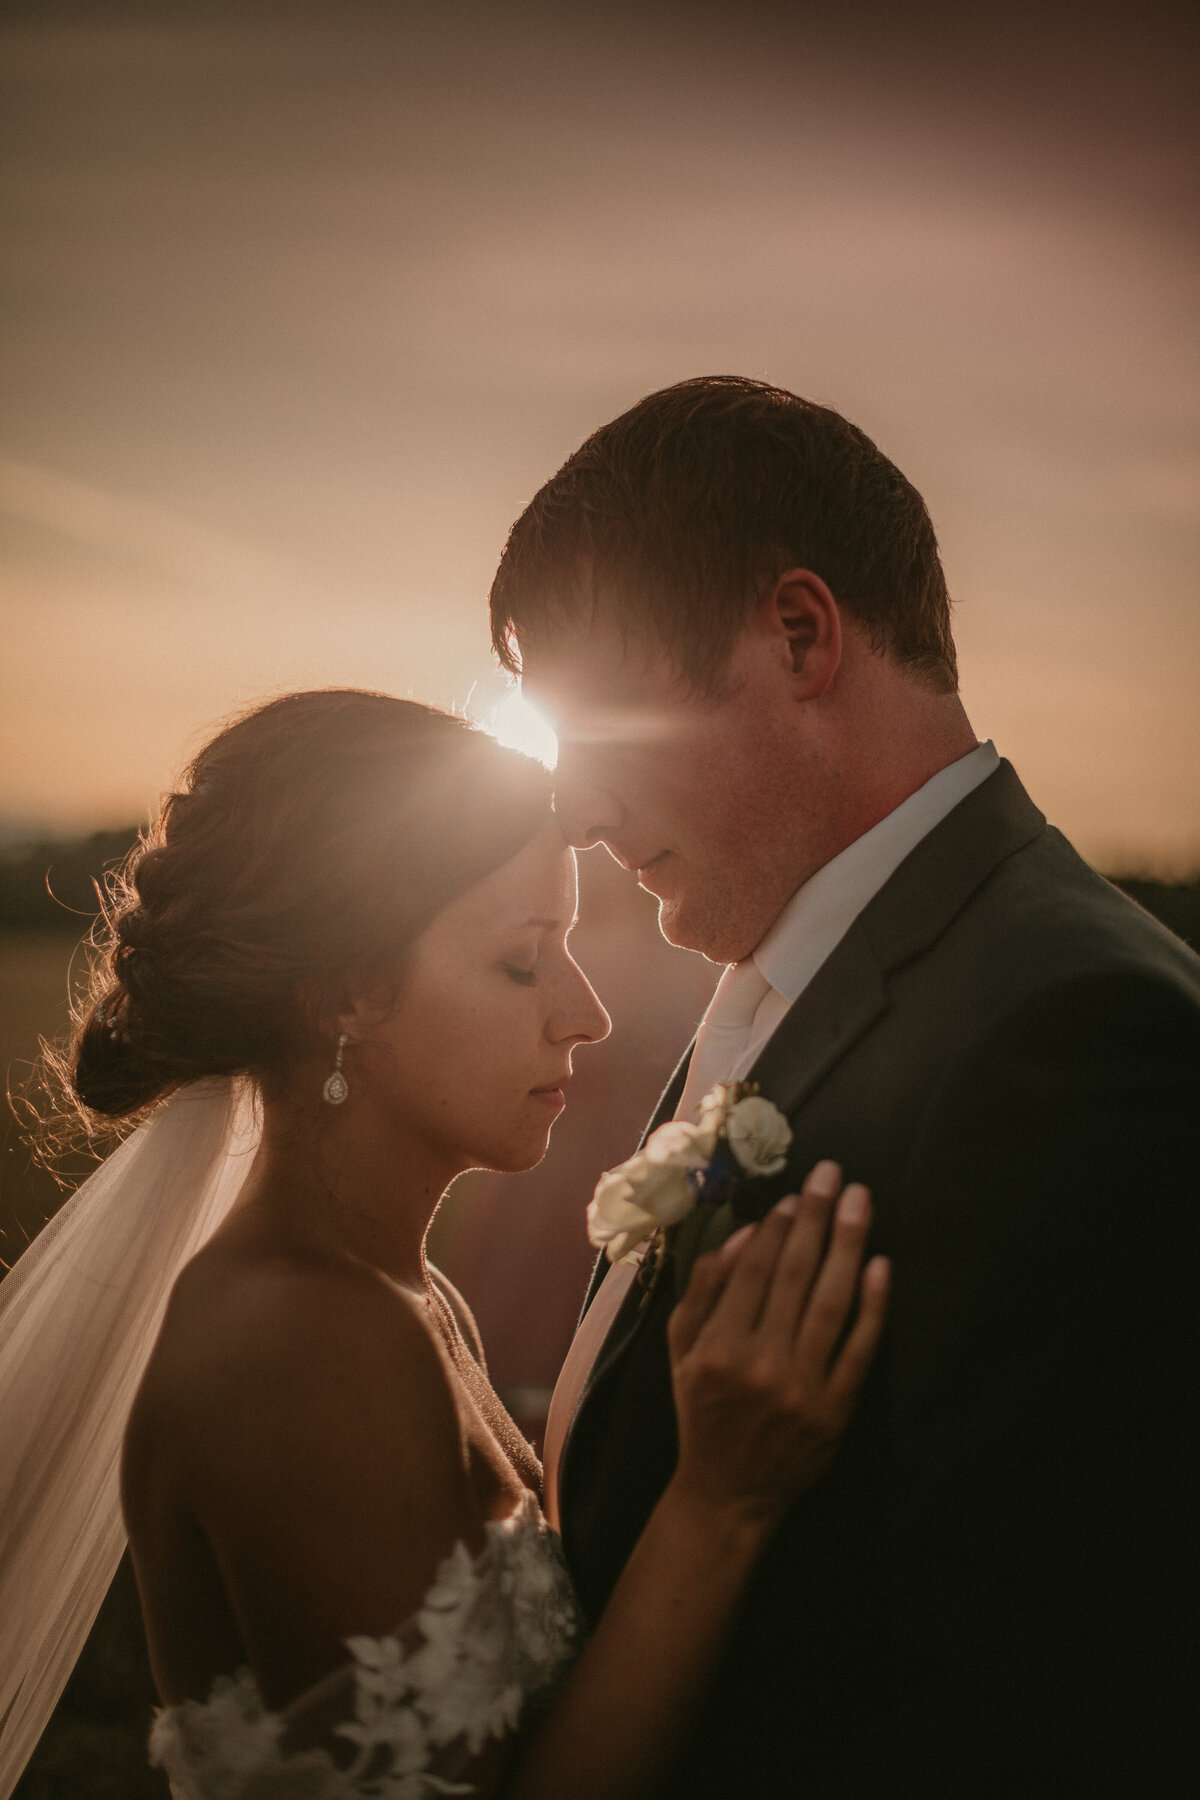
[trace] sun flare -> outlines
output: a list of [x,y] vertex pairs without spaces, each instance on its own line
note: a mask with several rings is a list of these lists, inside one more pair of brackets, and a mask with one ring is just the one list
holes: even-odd
[[534,758],[551,770],[556,766],[558,748],[556,736],[545,718],[523,695],[519,687],[513,687],[494,708],[487,728],[500,744]]

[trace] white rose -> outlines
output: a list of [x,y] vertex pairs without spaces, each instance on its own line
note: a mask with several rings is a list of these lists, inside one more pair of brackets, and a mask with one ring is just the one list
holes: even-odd
[[654,1217],[632,1201],[634,1190],[626,1172],[628,1164],[603,1174],[587,1210],[587,1229],[590,1242],[598,1248],[604,1248],[611,1263],[619,1261],[635,1246],[653,1233],[655,1226]]
[[651,1134],[642,1150],[630,1161],[636,1164],[644,1160],[657,1165],[670,1165],[687,1170],[702,1167],[709,1159],[711,1152],[706,1152],[703,1141],[704,1134],[701,1127],[679,1120],[673,1120],[659,1127]]
[[695,1156],[683,1140],[675,1137],[655,1145],[656,1132],[643,1150],[627,1162],[602,1176],[588,1209],[588,1237],[595,1246],[604,1248],[610,1262],[618,1262],[659,1228],[679,1222],[692,1211],[697,1197],[687,1177],[688,1169],[697,1166]]
[[771,1176],[779,1173],[786,1165],[786,1153],[792,1142],[792,1131],[785,1117],[770,1101],[758,1096],[751,1096],[740,1101],[730,1109],[726,1121],[726,1134],[730,1147],[740,1166],[749,1176]]
[[638,1158],[634,1177],[634,1203],[650,1215],[656,1227],[673,1225],[688,1215],[695,1205],[696,1192],[687,1178],[689,1168],[696,1165],[676,1160],[657,1160],[644,1153]]

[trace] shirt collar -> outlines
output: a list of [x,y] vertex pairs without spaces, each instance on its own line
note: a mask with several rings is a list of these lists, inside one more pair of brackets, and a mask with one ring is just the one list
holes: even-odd
[[941,770],[891,812],[819,870],[796,891],[752,954],[762,976],[792,1005],[852,923],[918,843],[999,766],[1000,758],[989,740]]

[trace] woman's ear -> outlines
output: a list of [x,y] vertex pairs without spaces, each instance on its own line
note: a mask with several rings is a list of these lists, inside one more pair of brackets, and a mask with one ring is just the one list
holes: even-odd
[[338,1012],[328,1011],[315,1022],[319,1030],[333,1043],[344,1037],[348,1045],[361,1043],[373,1034],[388,1015],[390,1008],[378,994],[352,999],[343,996]]
[[827,584],[812,571],[790,568],[779,577],[764,603],[763,624],[775,635],[797,700],[813,700],[824,694],[834,679],[842,657],[842,630],[840,608]]
[[352,998],[344,992],[317,992],[302,989],[298,995],[298,1009],[314,1039],[323,1040],[333,1050],[343,1034],[348,1045],[358,1042],[367,1036],[372,1022],[377,1023],[380,1008],[361,998]]

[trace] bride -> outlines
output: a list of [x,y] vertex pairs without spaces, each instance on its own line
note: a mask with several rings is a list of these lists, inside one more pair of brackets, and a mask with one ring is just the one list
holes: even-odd
[[[150,1751],[186,1800],[415,1800],[433,1794],[505,1794],[528,1800],[607,1800],[653,1792],[706,1682],[748,1576],[780,1516],[832,1457],[882,1329],[887,1269],[879,1258],[861,1272],[866,1197],[822,1163],[797,1195],[698,1264],[671,1326],[678,1464],[601,1621],[585,1643],[558,1545],[539,1513],[540,1466],[491,1387],[470,1310],[423,1253],[428,1224],[450,1181],[469,1167],[522,1171],[540,1160],[569,1088],[573,1051],[605,1036],[610,1024],[567,944],[575,909],[575,861],[555,825],[547,774],[454,717],[382,694],[293,693],[242,718],[207,745],[107,901],[103,950],[65,1065],[71,1097],[85,1123],[146,1120],[34,1244],[0,1289],[0,1366],[36,1293],[42,1361],[56,1330],[78,1391],[66,1433],[54,1398],[20,1445],[19,1545],[42,1566],[16,1590],[27,1623],[43,1619],[26,1678],[53,1689],[54,1630],[112,1563],[121,1528],[106,1529],[82,1472],[103,1472],[103,1428],[125,1427],[120,1489],[162,1709]],[[52,1484],[44,1441],[56,1420],[57,1536],[41,1525]],[[21,1681],[0,1693],[6,1732],[23,1707]],[[102,1406],[94,1398],[116,1361],[124,1373]],[[65,1307],[85,1293],[86,1330]]]

